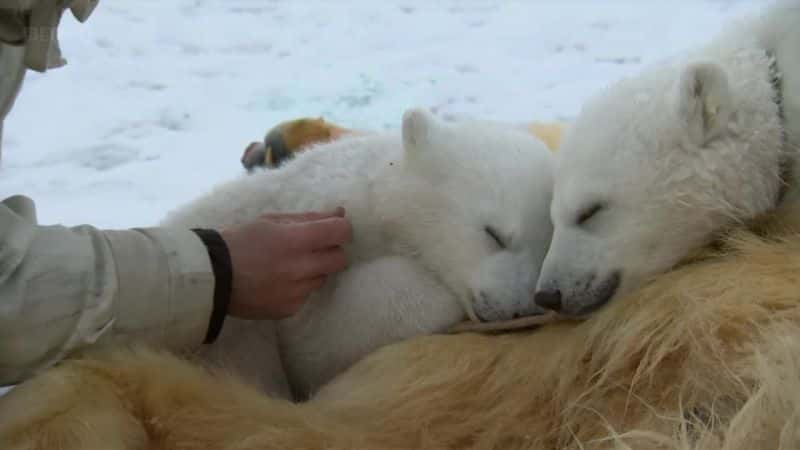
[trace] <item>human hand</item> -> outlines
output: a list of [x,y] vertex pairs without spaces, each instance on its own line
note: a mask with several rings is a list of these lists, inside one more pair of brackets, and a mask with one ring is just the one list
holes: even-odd
[[233,316],[246,319],[282,319],[297,313],[309,295],[324,284],[328,276],[346,268],[347,260],[342,245],[352,240],[352,227],[342,207],[330,212],[315,212],[284,214],[266,214],[253,222],[221,231],[221,235],[227,244],[231,259],[233,278],[233,284],[228,313]]

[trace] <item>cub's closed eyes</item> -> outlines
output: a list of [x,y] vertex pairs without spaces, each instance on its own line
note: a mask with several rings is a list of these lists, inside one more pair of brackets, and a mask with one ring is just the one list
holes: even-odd
[[490,236],[501,249],[505,249],[507,247],[506,243],[502,237],[501,239],[500,233],[497,232],[497,230],[490,226],[484,228],[486,233]]
[[583,225],[595,216],[599,212],[604,208],[603,204],[598,202],[590,205],[589,207],[583,209],[578,216],[576,222],[577,225]]

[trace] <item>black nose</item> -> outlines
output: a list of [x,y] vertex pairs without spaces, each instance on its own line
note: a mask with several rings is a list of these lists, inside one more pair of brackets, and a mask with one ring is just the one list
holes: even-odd
[[562,295],[560,290],[556,289],[546,289],[548,290],[537,291],[534,296],[534,302],[538,305],[546,309],[558,312],[562,309]]

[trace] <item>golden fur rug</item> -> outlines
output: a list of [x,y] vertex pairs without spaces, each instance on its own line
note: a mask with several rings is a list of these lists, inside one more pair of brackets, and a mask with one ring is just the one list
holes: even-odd
[[0,447],[4,450],[88,450],[441,449],[595,449],[599,448],[739,450],[800,448],[800,205],[786,207],[747,230],[733,231],[721,244],[703,252],[681,267],[657,278],[633,295],[617,300],[584,322],[557,323],[521,333],[488,336],[473,333],[425,337],[389,346],[362,360],[303,405],[267,398],[225,374],[211,372],[172,356],[143,349],[113,349],[75,357],[0,398]]

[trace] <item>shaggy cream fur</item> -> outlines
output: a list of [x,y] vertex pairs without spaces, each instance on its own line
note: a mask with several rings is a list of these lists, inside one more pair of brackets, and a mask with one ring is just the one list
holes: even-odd
[[800,205],[789,205],[745,230],[733,230],[723,241],[695,256],[682,267],[659,276],[634,293],[615,301],[586,321],[552,324],[530,332],[493,336],[470,334],[422,337],[383,348],[350,369],[304,405],[266,398],[224,374],[215,374],[172,356],[142,349],[105,351],[76,357],[21,386],[0,400],[0,446],[3,450],[220,449],[506,449],[601,448],[738,450],[800,448]]

